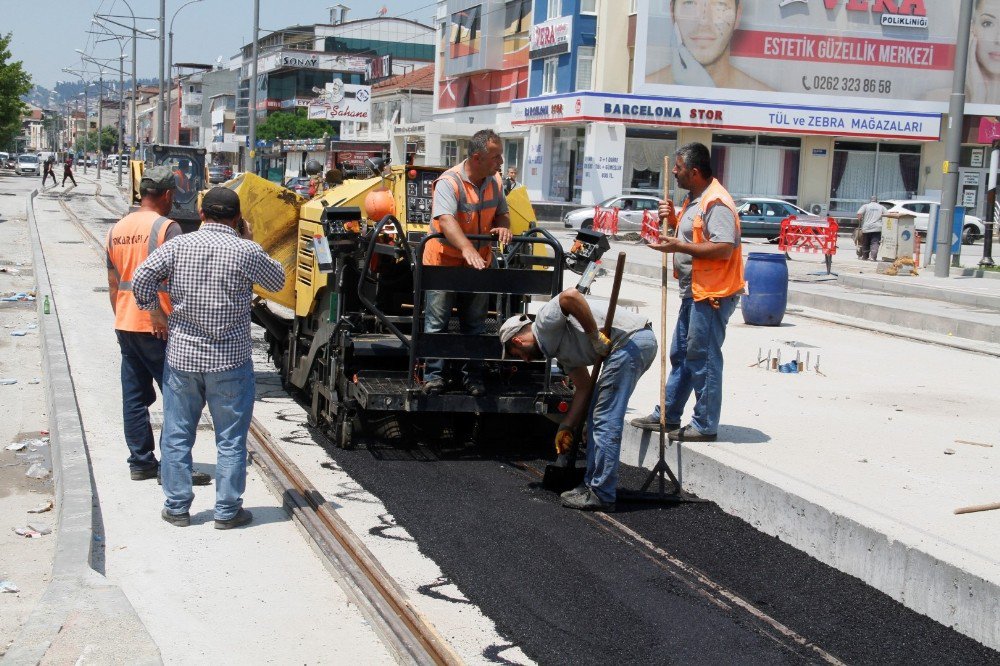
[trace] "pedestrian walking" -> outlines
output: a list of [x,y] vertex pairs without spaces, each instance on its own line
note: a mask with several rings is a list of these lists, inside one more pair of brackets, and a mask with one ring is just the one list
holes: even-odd
[[[651,249],[674,254],[674,269],[681,295],[681,304],[670,350],[671,369],[666,384],[666,410],[665,419],[669,439],[677,441],[716,441],[720,418],[722,399],[723,360],[722,349],[728,321],[736,307],[744,287],[739,218],[732,197],[713,175],[709,150],[701,143],[689,143],[678,150],[673,171],[677,184],[688,192],[678,217],[670,199],[659,205],[659,216],[678,234],[661,236],[659,242],[648,245]],[[660,410],[658,404],[649,416],[634,419],[631,424],[645,430],[660,431]],[[696,399],[690,425],[680,427],[685,405],[693,392]]]
[[161,441],[162,473],[165,502],[161,517],[177,527],[190,525],[189,510],[195,496],[192,490],[192,451],[201,414],[207,403],[214,425],[217,450],[215,520],[216,529],[230,529],[250,522],[253,514],[241,506],[246,480],[246,440],[252,415],[255,395],[254,369],[251,357],[250,312],[255,283],[270,291],[280,291],[286,278],[282,264],[268,256],[254,240],[250,227],[241,219],[239,195],[224,187],[214,187],[203,197],[200,214],[203,223],[199,230],[179,237],[150,254],[133,276],[133,289],[139,308],[156,312],[158,287],[168,279],[172,312],[165,318],[161,309],[156,317],[168,327],[164,389],[164,426]]
[[45,161],[43,165],[43,189],[49,176],[51,176],[54,186],[58,183],[54,171],[54,157],[50,156]]
[[[620,310],[614,316],[610,338],[601,332],[606,320],[574,286],[542,306],[533,322],[525,315],[510,317],[500,328],[499,335],[505,354],[528,362],[553,357],[565,368],[575,387],[575,398],[559,427],[556,440],[557,451],[568,452],[573,445],[573,435],[582,419],[586,418],[587,464],[583,485],[561,494],[563,506],[584,511],[615,511],[622,432],[628,403],[640,377],[651,365],[657,354],[657,342],[647,317]],[[593,387],[589,368],[603,358],[602,372]]]
[[882,218],[887,209],[877,202],[877,197],[872,196],[869,203],[862,206],[857,213],[857,217],[862,234],[862,241],[859,255],[862,260],[876,261],[881,240]]
[[71,156],[67,156],[63,163],[63,170],[62,187],[65,187],[66,178],[69,178],[72,182],[74,187],[78,185],[72,172],[73,161]]
[[[173,203],[174,178],[168,167],[155,167],[144,172],[139,188],[141,198],[138,210],[127,215],[114,225],[107,235],[106,246],[109,298],[115,317],[115,331],[121,352],[121,382],[124,437],[129,450],[128,461],[131,479],[137,481],[159,477],[159,465],[155,453],[155,442],[150,421],[149,408],[156,400],[155,384],[163,394],[162,384],[168,330],[159,320],[138,307],[132,289],[134,272],[150,253],[182,233],[177,223],[167,218]],[[162,289],[153,303],[162,313],[169,314],[171,307],[168,295]],[[195,482],[203,486],[211,481],[207,474],[199,473]]]

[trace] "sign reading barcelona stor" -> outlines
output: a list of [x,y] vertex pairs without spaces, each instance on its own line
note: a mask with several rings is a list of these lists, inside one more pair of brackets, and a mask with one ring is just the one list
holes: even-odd
[[[905,111],[945,112],[950,94],[960,0],[638,0],[638,8],[633,89],[638,93],[668,96],[695,96],[706,99],[813,104],[842,109],[900,110],[899,101],[906,101]],[[1000,35],[1000,0],[976,0],[970,47],[966,113],[995,114],[1000,111],[1000,56],[993,45]]]

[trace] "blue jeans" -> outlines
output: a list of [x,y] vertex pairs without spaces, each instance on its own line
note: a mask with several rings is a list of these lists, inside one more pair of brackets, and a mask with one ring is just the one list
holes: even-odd
[[[489,299],[489,293],[465,293],[438,291],[427,291],[424,309],[425,318],[424,333],[447,333],[452,310],[457,302],[461,333],[465,335],[481,335],[484,331]],[[444,359],[426,359],[424,380],[442,379],[445,363]],[[467,361],[462,368],[463,380],[474,379],[482,380],[483,364],[479,361]]]
[[242,505],[242,495],[245,489],[247,452],[246,440],[252,415],[255,395],[255,380],[252,361],[248,361],[240,367],[222,372],[184,372],[166,366],[164,386],[164,424],[161,440],[161,474],[166,510],[172,514],[187,513],[194,498],[192,487],[192,451],[200,418],[206,401],[214,423],[217,449],[215,520],[228,520],[238,512]]
[[131,332],[116,330],[116,334],[121,351],[121,376],[124,435],[130,454],[127,462],[132,470],[154,469],[158,464],[155,454],[155,442],[150,422],[149,407],[156,401],[156,394],[153,387],[154,381],[162,392],[162,379],[165,362],[166,341],[158,339],[150,333]]
[[657,355],[657,340],[651,329],[644,329],[637,332],[620,348],[615,350],[606,358],[591,402],[587,424],[587,468],[584,481],[603,502],[614,502],[616,498],[622,433],[625,415],[630,398],[641,375],[651,366]]
[[[680,423],[685,405],[692,392],[697,396],[691,426],[701,434],[717,434],[721,413],[723,362],[722,347],[725,337],[727,324],[738,303],[739,295],[718,299],[719,309],[714,308],[707,300],[695,301],[690,297],[683,298],[670,349],[671,370],[666,385],[666,423]],[[653,417],[659,420],[660,412],[658,404],[653,411]]]

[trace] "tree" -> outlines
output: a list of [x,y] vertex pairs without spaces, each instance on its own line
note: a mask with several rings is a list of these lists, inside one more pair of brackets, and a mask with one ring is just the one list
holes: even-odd
[[[100,133],[100,152],[105,154],[115,151],[117,147],[118,134],[116,128],[112,126],[105,126]],[[94,153],[98,152],[98,130],[94,129],[89,131],[85,140],[82,135],[78,135],[74,147],[75,152],[89,152]]]
[[22,61],[11,61],[12,55],[9,47],[12,40],[12,33],[0,36],[0,146],[6,147],[12,145],[14,138],[21,133],[22,120],[27,108],[20,98],[31,90],[31,76],[24,71]]
[[330,135],[334,134],[331,123],[325,120],[313,120],[306,117],[305,109],[297,109],[293,112],[277,112],[268,116],[265,122],[257,126],[257,137],[262,140],[271,141],[278,139],[303,139],[320,138],[325,134]]

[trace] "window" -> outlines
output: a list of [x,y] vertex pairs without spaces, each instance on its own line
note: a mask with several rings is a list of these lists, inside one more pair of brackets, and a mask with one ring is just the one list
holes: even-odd
[[479,47],[481,6],[477,5],[451,15],[451,38],[450,57],[455,58],[474,54],[479,52]]
[[[581,14],[596,14],[597,8],[597,0],[581,0],[580,5],[580,10],[579,10]],[[633,3],[636,0],[632,0]]]
[[727,188],[734,197],[765,196],[781,199],[796,199],[798,195],[798,184],[800,149],[800,139],[791,137],[780,137],[714,134],[712,146],[712,169],[715,175]]
[[557,83],[558,57],[547,58],[543,62],[543,79],[542,94],[552,94],[557,92]]
[[628,7],[628,14],[633,15],[637,13],[637,0],[629,0]]
[[505,35],[513,35],[527,31],[530,27],[531,5],[531,0],[508,0],[505,6]]
[[595,47],[589,46],[582,46],[577,48],[577,66],[575,91],[587,91],[592,90],[593,70]]
[[455,166],[458,162],[458,145],[456,140],[445,140],[441,142],[441,147],[442,159],[444,166],[449,167]]
[[830,208],[837,213],[853,217],[857,210],[868,201],[873,193],[883,199],[912,199],[918,190],[920,162],[920,147],[916,145],[885,143],[869,143],[853,141],[837,141],[834,146],[833,165],[830,194],[831,204]]
[[548,6],[547,10],[546,19],[550,19],[561,16],[562,14],[561,0],[548,0]]

